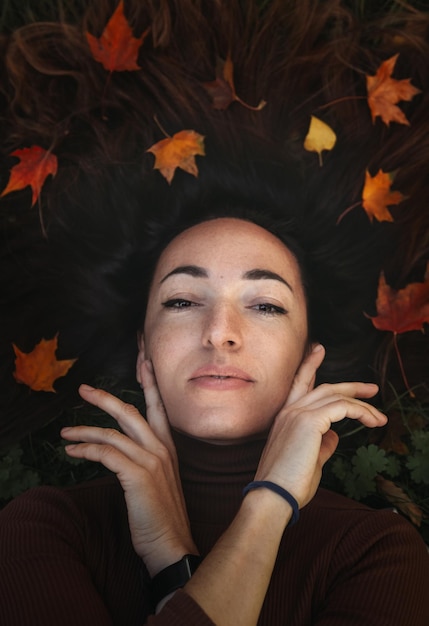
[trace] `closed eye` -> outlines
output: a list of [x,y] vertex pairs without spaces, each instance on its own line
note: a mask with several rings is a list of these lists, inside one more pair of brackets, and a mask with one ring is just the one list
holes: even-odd
[[265,315],[283,315],[287,314],[287,310],[282,307],[275,305],[271,303],[260,303],[250,307]]

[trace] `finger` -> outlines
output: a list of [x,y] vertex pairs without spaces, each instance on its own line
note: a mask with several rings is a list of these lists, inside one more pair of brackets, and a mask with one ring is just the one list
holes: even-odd
[[339,441],[339,437],[337,433],[330,429],[322,436],[322,440],[320,449],[319,458],[322,466],[329,460],[334,453],[337,447]]
[[103,390],[94,388],[87,385],[81,385],[79,388],[79,393],[84,400],[97,407],[103,410],[114,418],[118,423],[125,434],[131,439],[143,446],[148,450],[156,451],[160,444],[159,440],[143,417],[135,406],[124,402],[111,394]]
[[305,357],[296,374],[289,394],[286,403],[287,406],[295,402],[312,390],[314,386],[317,370],[320,366],[325,356],[325,348],[320,344],[316,344],[310,354]]
[[153,431],[162,442],[167,446],[170,451],[175,453],[175,447],[171,435],[171,431],[166,412],[158,388],[152,364],[149,360],[146,360],[141,369],[142,386],[144,391],[146,407],[146,416],[149,424]]
[[[120,450],[113,446],[94,443],[86,442],[82,443],[69,444],[65,446],[65,450],[68,455],[77,458],[100,463],[105,467],[116,474],[130,476],[135,473],[137,467],[143,470],[142,466],[138,466],[134,462],[133,459],[123,454]],[[74,435],[71,439],[75,439]],[[67,435],[63,434],[64,438]]]
[[375,407],[357,399],[339,396],[338,398],[332,397],[305,409],[298,409],[294,411],[296,420],[305,421],[310,426],[320,422],[321,428],[322,435],[327,431],[331,424],[341,421],[345,418],[357,420],[369,427],[379,427],[387,424],[387,417]]
[[[154,464],[158,463],[158,459],[163,463],[168,463],[169,457],[169,453],[162,443],[158,442],[156,450],[151,450],[143,447],[124,434],[112,428],[102,428],[90,426],[78,426],[62,429],[61,434],[64,439],[77,442],[83,446],[81,449],[86,450],[85,444],[93,445],[97,448],[104,447],[104,454],[109,454],[110,451],[114,450],[126,457],[135,464],[151,470]],[[98,458],[89,460],[100,460]]]
[[378,385],[371,383],[354,382],[333,383],[335,384],[325,383],[320,385],[300,398],[294,403],[294,407],[303,407],[312,405],[320,400],[328,399],[334,396],[336,397],[343,396],[347,398],[372,398],[378,391]]

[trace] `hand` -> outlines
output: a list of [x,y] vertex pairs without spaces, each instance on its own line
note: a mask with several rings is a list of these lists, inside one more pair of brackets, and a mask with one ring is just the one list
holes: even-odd
[[301,508],[308,503],[314,495],[320,482],[323,464],[333,455],[338,443],[338,435],[331,429],[331,425],[346,418],[354,419],[369,427],[383,426],[387,420],[386,416],[374,407],[356,398],[370,398],[378,392],[378,386],[370,383],[350,382],[334,384],[323,384],[313,389],[316,371],[323,360],[325,352],[322,347],[317,346],[303,362],[297,373],[286,403],[275,419],[254,480],[270,480],[279,484],[289,491],[297,500]]
[[104,410],[116,419],[123,433],[113,429],[82,426],[62,429],[61,434],[66,440],[83,442],[66,447],[66,452],[71,456],[99,462],[116,474],[124,490],[132,539],[135,551],[144,561],[151,576],[182,557],[186,553],[198,553],[192,538],[180,480],[177,457],[168,422],[157,387],[151,364],[147,360],[141,367],[141,378],[146,400],[147,423],[134,406],[125,403],[105,391],[82,385],[79,391],[83,399]]

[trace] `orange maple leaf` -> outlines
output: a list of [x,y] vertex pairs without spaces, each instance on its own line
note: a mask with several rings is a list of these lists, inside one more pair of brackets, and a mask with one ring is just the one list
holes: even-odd
[[23,383],[35,391],[40,391],[55,392],[53,385],[56,379],[65,376],[77,359],[63,360],[57,360],[55,355],[58,345],[58,334],[52,339],[48,340],[42,339],[34,348],[30,353],[24,353],[13,343],[13,348],[16,356],[14,378],[19,383]]
[[195,155],[205,156],[204,141],[204,136],[193,130],[183,130],[173,135],[156,143],[146,151],[155,154],[155,161],[154,168],[159,169],[170,185],[174,175],[175,171],[177,167],[197,177],[198,175],[198,169],[195,160]]
[[410,283],[405,288],[398,290],[392,289],[386,282],[384,272],[380,274],[376,304],[378,316],[368,316],[376,329],[393,332],[393,341],[403,379],[410,395],[414,398],[414,394],[410,389],[403,365],[397,342],[397,335],[410,331],[424,329],[424,324],[429,322],[429,263],[428,261],[424,281],[419,283]]
[[411,78],[399,80],[390,78],[399,55],[397,54],[382,63],[374,76],[367,75],[366,79],[368,99],[368,104],[370,108],[373,122],[377,116],[380,116],[385,124],[389,126],[390,122],[394,121],[401,124],[409,125],[409,122],[403,112],[396,104],[400,101],[409,101],[417,94],[422,91],[410,84]]
[[362,196],[362,204],[371,222],[374,218],[380,221],[386,221],[393,222],[393,218],[386,206],[397,205],[406,198],[398,191],[391,191],[391,186],[394,177],[392,173],[383,172],[381,168],[373,178],[367,170],[365,174],[365,181]]
[[40,194],[41,189],[48,175],[56,176],[58,166],[57,157],[38,146],[33,146],[29,148],[18,149],[11,153],[10,156],[17,157],[20,162],[11,168],[11,175],[7,186],[0,195],[1,197],[13,191],[20,190],[30,185],[32,189],[32,207],[35,204]]
[[137,63],[138,54],[141,46],[149,31],[149,28],[138,38],[134,37],[130,26],[124,14],[124,9],[123,0],[121,0],[108,22],[100,38],[98,38],[87,32],[86,37],[92,54],[95,60],[101,63],[105,69],[111,72],[116,71],[131,71],[140,69]]
[[229,54],[225,60],[218,58],[216,66],[216,78],[214,81],[204,82],[203,85],[211,97],[213,104],[213,108],[220,110],[224,110],[228,108],[232,102],[237,101],[245,107],[251,110],[258,111],[262,109],[266,104],[266,100],[261,100],[257,106],[252,106],[244,102],[237,94],[235,88],[233,74],[233,63]]

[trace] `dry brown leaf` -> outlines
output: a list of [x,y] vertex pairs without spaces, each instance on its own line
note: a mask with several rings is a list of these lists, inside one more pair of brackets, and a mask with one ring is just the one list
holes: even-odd
[[379,474],[376,478],[376,482],[379,490],[386,498],[390,502],[409,518],[413,524],[420,528],[423,516],[423,513],[419,506],[413,502],[407,494],[398,486],[392,481],[386,479]]
[[258,105],[252,106],[243,101],[236,93],[234,81],[234,72],[233,63],[229,54],[225,60],[218,58],[216,68],[216,78],[214,81],[204,82],[203,85],[211,97],[213,104],[213,108],[220,110],[224,110],[228,108],[232,102],[236,101],[246,108],[256,111],[259,111],[266,106],[266,100],[261,100]]

